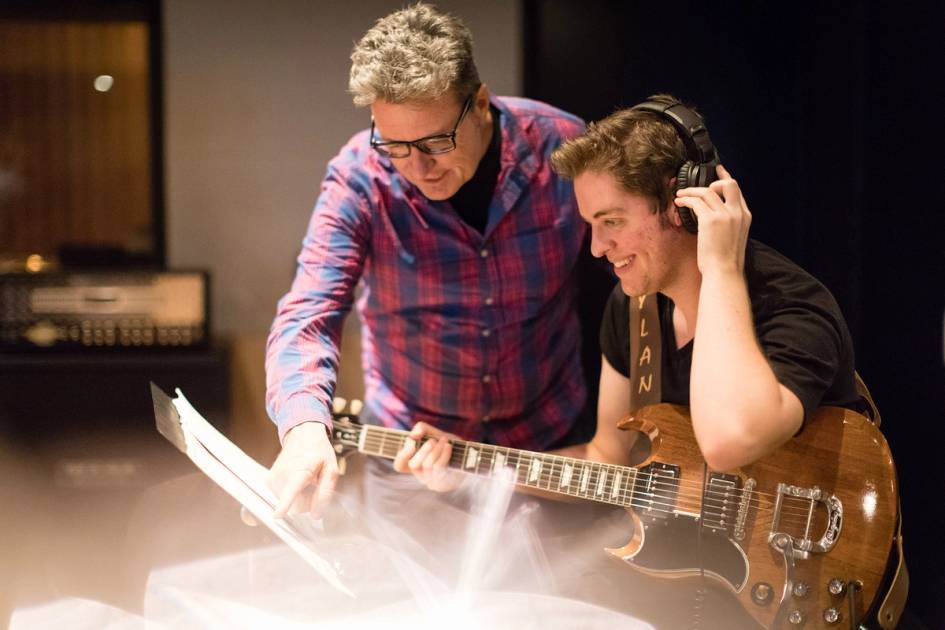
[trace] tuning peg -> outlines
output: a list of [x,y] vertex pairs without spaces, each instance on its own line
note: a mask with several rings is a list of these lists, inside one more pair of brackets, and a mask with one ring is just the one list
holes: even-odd
[[332,402],[332,407],[333,413],[338,414],[342,413],[347,405],[347,401],[345,398],[336,396]]
[[350,412],[354,415],[359,415],[363,407],[363,402],[359,399],[352,399],[349,406]]

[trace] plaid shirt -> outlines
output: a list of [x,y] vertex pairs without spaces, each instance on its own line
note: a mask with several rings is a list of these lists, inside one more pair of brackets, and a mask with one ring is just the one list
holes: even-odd
[[546,448],[570,430],[587,399],[580,361],[580,330],[574,306],[576,291],[574,269],[587,230],[578,213],[571,184],[558,178],[550,168],[549,154],[565,140],[583,132],[581,120],[542,103],[518,98],[495,97],[502,135],[500,172],[484,235],[463,223],[448,201],[430,201],[369,146],[367,130],[354,136],[330,163],[304,240],[292,289],[281,299],[267,344],[267,408],[282,438],[291,427],[308,420],[330,424],[330,402],[335,384],[343,319],[350,309],[359,280],[363,286],[356,306],[362,322],[362,360],[368,409],[385,426],[406,429],[421,420],[470,440],[533,450]]

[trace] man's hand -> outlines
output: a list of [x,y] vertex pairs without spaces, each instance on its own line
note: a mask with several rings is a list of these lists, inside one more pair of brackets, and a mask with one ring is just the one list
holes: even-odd
[[680,189],[675,199],[676,206],[690,207],[698,219],[698,235],[697,255],[699,270],[704,274],[710,271],[727,271],[741,273],[744,267],[745,251],[751,219],[751,215],[737,183],[723,166],[719,165],[717,171],[719,178],[708,187],[695,187]]
[[[410,432],[410,438],[394,458],[394,469],[399,472],[412,474],[432,491],[443,492],[454,490],[461,484],[462,476],[459,472],[448,468],[452,450],[452,446],[449,440],[456,437],[438,430],[424,422],[418,422]],[[430,438],[418,450],[416,445],[425,437]]]
[[325,425],[317,422],[305,422],[291,429],[285,436],[282,449],[270,471],[269,486],[277,495],[279,501],[273,516],[282,517],[289,513],[312,512],[316,517],[331,498],[339,475],[336,457],[328,436]]

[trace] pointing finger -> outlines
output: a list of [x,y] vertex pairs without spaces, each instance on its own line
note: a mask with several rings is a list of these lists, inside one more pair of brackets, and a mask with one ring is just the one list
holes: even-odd
[[313,475],[311,471],[299,470],[290,474],[288,480],[279,496],[279,500],[273,515],[277,518],[281,518],[286,515],[295,500],[306,486],[311,482]]

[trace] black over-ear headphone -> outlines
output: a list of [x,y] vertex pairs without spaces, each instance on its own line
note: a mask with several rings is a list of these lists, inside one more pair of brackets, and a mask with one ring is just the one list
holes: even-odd
[[[718,178],[715,167],[720,163],[719,155],[710,138],[701,116],[678,101],[661,102],[657,101],[646,101],[631,108],[635,110],[641,110],[655,113],[672,124],[683,141],[687,154],[687,160],[678,168],[675,191],[688,187],[706,187]],[[677,207],[684,228],[691,233],[696,233],[698,229],[698,219],[689,207]]]

